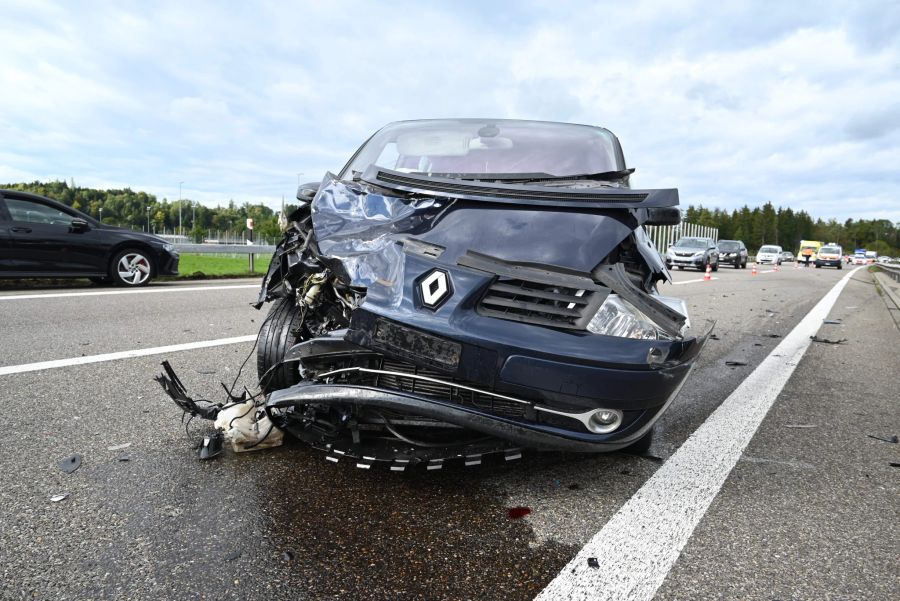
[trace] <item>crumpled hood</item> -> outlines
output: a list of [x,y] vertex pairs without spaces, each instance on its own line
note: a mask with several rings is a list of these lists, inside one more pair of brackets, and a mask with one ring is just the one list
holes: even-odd
[[404,246],[411,246],[437,263],[455,267],[460,257],[472,251],[508,261],[549,265],[587,274],[640,225],[631,211],[619,209],[576,209],[523,205],[503,205],[457,199],[446,199],[413,195],[409,197],[391,196],[365,183],[348,183],[328,175],[312,203],[312,220],[321,255],[339,259],[353,285],[366,287],[403,281]]

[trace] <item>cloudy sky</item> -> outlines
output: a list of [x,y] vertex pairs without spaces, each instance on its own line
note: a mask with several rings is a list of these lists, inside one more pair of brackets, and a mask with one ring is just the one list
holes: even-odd
[[295,192],[297,179],[318,180],[328,170],[338,170],[356,147],[377,128],[392,120],[459,116],[529,118],[605,125],[619,136],[639,187],[679,187],[683,203],[731,208],[770,201],[827,218],[887,218],[900,222],[900,2],[642,2],[478,1],[432,2],[58,2],[3,0],[0,15],[0,182],[75,178],[76,184],[103,187],[129,186],[173,199],[182,180],[184,195],[207,203],[259,201],[275,206]]

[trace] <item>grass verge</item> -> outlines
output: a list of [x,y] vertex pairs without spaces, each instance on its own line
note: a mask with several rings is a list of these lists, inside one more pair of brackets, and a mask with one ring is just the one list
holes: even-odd
[[248,255],[224,255],[190,254],[186,253],[180,255],[179,266],[179,276],[171,279],[197,279],[235,277],[248,277],[256,275],[265,275],[271,259],[270,255],[257,255],[252,275],[248,268]]

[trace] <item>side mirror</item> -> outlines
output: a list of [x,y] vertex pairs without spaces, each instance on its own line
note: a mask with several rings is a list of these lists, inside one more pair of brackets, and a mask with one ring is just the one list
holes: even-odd
[[85,220],[81,218],[72,218],[70,225],[70,231],[75,232],[81,232],[86,231],[91,228],[89,228],[89,223]]
[[656,208],[647,208],[647,219],[644,223],[647,225],[666,226],[672,225],[673,226],[681,223],[681,211],[676,207],[658,207]]
[[310,203],[318,191],[319,187],[319,182],[312,182],[308,183],[305,183],[299,186],[297,191],[296,198],[302,202]]

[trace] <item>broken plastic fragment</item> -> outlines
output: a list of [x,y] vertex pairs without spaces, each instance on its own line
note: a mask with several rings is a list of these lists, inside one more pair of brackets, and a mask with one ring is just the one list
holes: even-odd
[[600,566],[597,558],[595,557],[589,557],[587,561],[588,565],[590,568],[599,569]]
[[74,454],[60,461],[59,466],[62,471],[67,474],[71,474],[79,468],[82,462],[82,456],[78,454]]
[[54,503],[67,499],[70,493],[59,493],[61,494],[57,494],[50,497],[50,501]]
[[847,341],[846,337],[834,340],[826,338],[822,338],[816,335],[809,337],[814,342],[824,343],[831,344],[842,344]]
[[725,361],[725,365],[728,366],[746,366],[747,364],[746,362],[734,360],[727,360],[729,361]]
[[224,434],[224,440],[231,442],[234,452],[240,452],[269,448],[279,446],[283,443],[283,432],[276,428],[264,411],[258,408],[252,400],[230,406],[219,413],[215,421],[215,427]]
[[517,520],[523,518],[531,513],[531,509],[527,507],[514,507],[508,509],[508,518],[511,520]]
[[223,449],[223,434],[219,429],[210,434],[205,436],[201,444],[199,452],[199,458],[202,460],[212,459],[222,453]]
[[867,436],[874,439],[885,442],[897,444],[900,440],[897,435],[893,435],[887,438],[875,435],[868,434]]
[[127,462],[131,460],[130,454],[126,453],[122,453],[117,456],[117,461],[122,462]]
[[784,427],[789,428],[798,429],[802,429],[813,428],[818,427],[814,424],[785,424]]
[[110,451],[115,451],[124,449],[129,447],[133,443],[127,442],[129,443],[126,443],[110,446],[106,448]]

